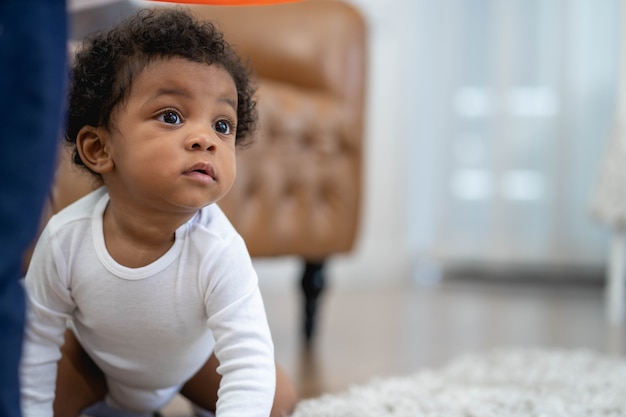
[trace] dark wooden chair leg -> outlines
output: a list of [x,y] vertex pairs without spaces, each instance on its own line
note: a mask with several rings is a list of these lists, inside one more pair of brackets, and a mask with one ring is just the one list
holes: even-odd
[[316,262],[306,261],[302,277],[301,284],[304,296],[304,333],[305,341],[308,345],[313,338],[315,327],[315,322],[319,299],[320,294],[322,293],[325,287],[325,277],[324,260]]

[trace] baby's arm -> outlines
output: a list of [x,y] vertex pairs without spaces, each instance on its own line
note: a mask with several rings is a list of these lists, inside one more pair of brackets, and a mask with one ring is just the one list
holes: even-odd
[[28,307],[23,354],[20,367],[22,408],[24,416],[52,416],[57,372],[57,363],[61,355],[60,351],[67,321],[74,307],[67,285],[63,285],[55,258],[55,246],[45,230],[34,252],[25,281],[26,291],[28,299]]
[[[220,258],[226,263],[219,268],[223,273],[218,284],[207,299],[209,315],[208,323],[215,337],[215,353],[220,363],[218,371],[222,376],[220,387],[218,392],[217,415],[221,417],[230,416],[269,416],[273,402],[276,383],[274,349],[261,295],[257,283],[257,278],[246,251],[240,242],[245,255],[238,259],[229,255]],[[220,308],[215,310],[217,304]]]

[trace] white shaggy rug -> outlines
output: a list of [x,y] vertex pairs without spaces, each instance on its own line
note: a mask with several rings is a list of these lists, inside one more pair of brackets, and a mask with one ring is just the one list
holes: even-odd
[[525,350],[510,350],[500,349],[484,354],[468,355],[458,358],[441,370],[426,370],[409,376],[374,380],[364,386],[356,386],[343,393],[301,401],[292,417],[499,417],[569,417],[626,416],[626,359],[610,357],[587,351]]

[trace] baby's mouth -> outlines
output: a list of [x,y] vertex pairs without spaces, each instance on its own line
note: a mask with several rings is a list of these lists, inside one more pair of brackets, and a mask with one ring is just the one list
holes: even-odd
[[207,163],[200,163],[196,164],[183,174],[196,177],[200,176],[204,177],[208,177],[213,180],[217,180],[213,166]]

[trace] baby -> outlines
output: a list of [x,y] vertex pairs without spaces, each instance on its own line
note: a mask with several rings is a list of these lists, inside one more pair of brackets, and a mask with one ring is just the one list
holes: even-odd
[[108,32],[91,36],[76,56],[70,87],[68,116],[65,139],[72,148],[74,162],[92,173],[102,186],[55,215],[45,227],[35,249],[25,280],[29,309],[21,371],[23,416],[77,416],[94,404],[104,404],[107,409],[135,415],[150,415],[163,407],[179,392],[201,409],[215,412],[219,416],[286,416],[295,406],[294,389],[274,360],[273,345],[256,276],[245,243],[216,204],[230,190],[236,175],[235,150],[248,140],[257,119],[249,71],[212,23],[197,21],[180,8],[164,7],[139,12]]

